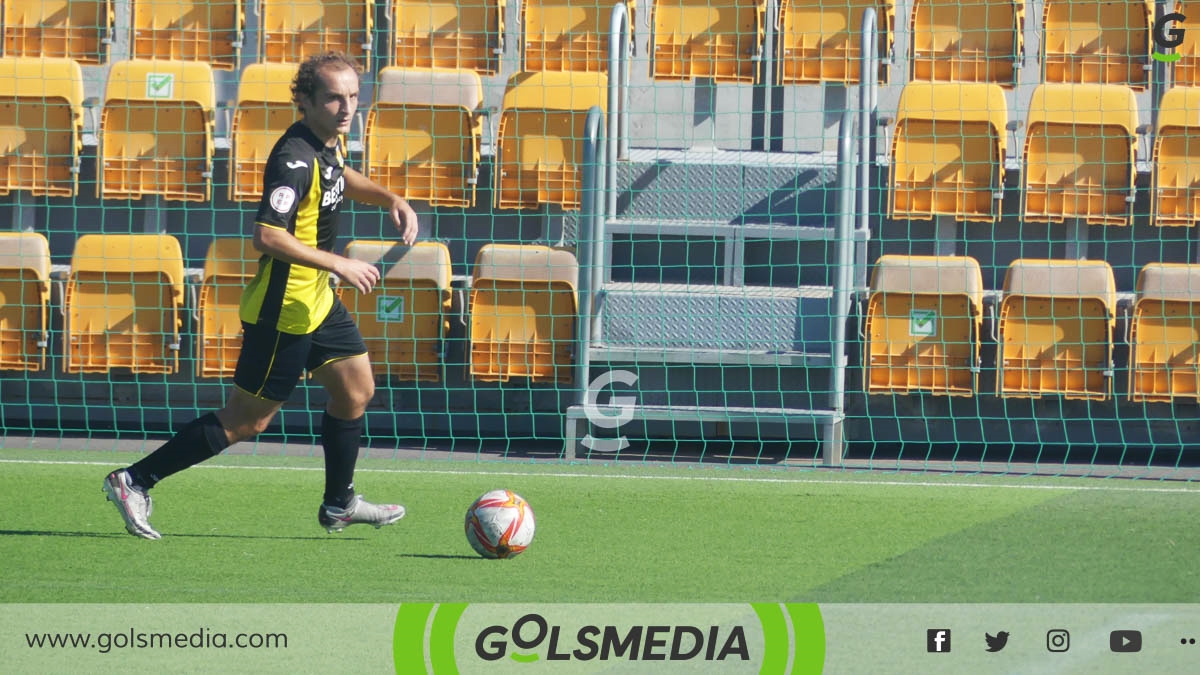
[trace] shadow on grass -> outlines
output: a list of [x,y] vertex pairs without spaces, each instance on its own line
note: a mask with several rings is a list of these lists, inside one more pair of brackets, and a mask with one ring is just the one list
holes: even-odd
[[402,553],[397,555],[400,557],[410,558],[433,559],[458,560],[487,560],[479,556],[461,555],[437,554]]
[[[308,541],[328,541],[339,540],[364,541],[366,537],[340,536],[336,537],[304,536],[241,535],[237,534],[170,533],[163,538],[201,538],[205,539],[216,538],[242,539],[281,540]],[[45,536],[91,538],[118,539],[129,538],[130,535],[123,533],[35,530],[7,530],[0,530],[0,537],[7,536]]]

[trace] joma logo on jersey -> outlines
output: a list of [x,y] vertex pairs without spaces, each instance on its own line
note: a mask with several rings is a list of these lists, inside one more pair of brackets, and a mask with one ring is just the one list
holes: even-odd
[[343,200],[345,181],[344,176],[340,176],[333,186],[331,190],[323,193],[321,207],[331,206],[335,211]]

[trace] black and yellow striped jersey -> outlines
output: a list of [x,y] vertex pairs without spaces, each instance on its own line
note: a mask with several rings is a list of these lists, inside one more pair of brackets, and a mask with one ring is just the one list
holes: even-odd
[[[345,184],[341,139],[335,146],[326,146],[301,122],[295,122],[279,139],[268,158],[264,178],[262,199],[255,218],[258,225],[284,229],[306,245],[325,251],[332,251],[337,234],[339,209],[343,200]],[[294,334],[308,334],[319,326],[333,306],[333,296],[328,272],[305,266],[295,265],[265,255],[260,259],[258,272],[243,292],[239,317],[248,324],[274,324],[279,331]]]

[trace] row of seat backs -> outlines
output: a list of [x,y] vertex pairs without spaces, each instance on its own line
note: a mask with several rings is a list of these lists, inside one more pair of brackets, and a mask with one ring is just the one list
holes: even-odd
[[[1096,225],[1128,225],[1131,221],[1136,175],[1136,145],[1140,133],[1137,100],[1131,88],[1119,85],[1041,84],[1034,90],[1025,119],[1026,131],[1023,155],[1022,214],[1027,221],[1057,222],[1076,217]],[[994,223],[1000,220],[1009,129],[1008,110],[1004,91],[996,84],[914,83],[907,84],[901,93],[891,151],[892,165],[889,205],[889,217],[927,220],[939,215],[963,220]],[[1193,187],[1200,181],[1200,147],[1190,141],[1200,133],[1200,87],[1174,87],[1165,94],[1160,105],[1153,149],[1152,223],[1162,226],[1193,226],[1200,218],[1200,192]]]
[[[102,124],[98,194],[104,199],[134,199],[153,194],[184,201],[208,201],[211,191],[215,90],[210,66],[200,62],[135,60],[113,63],[106,87]],[[376,101],[369,111],[366,131],[368,175],[401,196],[444,206],[474,206],[483,120],[481,79],[474,71],[386,68],[380,75]],[[551,202],[572,210],[580,207],[582,143],[587,111],[592,105],[607,110],[606,77],[598,73],[519,73],[510,78],[501,112],[495,197],[496,208],[533,208]],[[65,59],[0,58],[0,96],[14,98],[11,124],[0,126],[0,193],[27,189],[38,195],[73,196],[76,190],[83,119],[82,79],[78,63]],[[231,125],[232,155],[230,198],[255,201],[261,197],[261,179],[269,153],[281,132],[298,118],[290,90],[295,64],[256,64],[245,69]]]
[[[113,235],[88,234],[77,239],[64,292],[66,373],[101,373],[124,367],[135,373],[176,373],[185,298],[185,269],[178,239],[166,234]],[[496,382],[524,376],[536,382],[571,382],[578,265],[572,251],[550,247],[493,244],[482,248],[475,261],[470,300],[470,373],[475,379]],[[339,287],[339,294],[357,320],[373,361],[391,378],[438,381],[451,308],[451,266],[448,248],[439,242],[422,242],[410,247],[389,242],[356,240],[347,245],[347,256],[383,267],[383,278],[371,294],[364,295],[351,288]],[[0,233],[0,370],[41,370],[45,368],[50,294],[50,253],[47,239],[37,232]],[[245,286],[257,271],[260,256],[249,238],[215,238],[209,247],[194,304],[198,328],[197,375],[201,377],[232,377],[241,346],[240,297]]]
[[[910,80],[953,80],[1015,84],[1022,59],[1026,2],[1017,0],[915,0],[910,19]],[[1121,83],[1140,88],[1147,86],[1153,1],[1046,0],[1041,17],[1043,81],[1051,82]],[[653,44],[652,77],[666,79],[709,77],[722,81],[754,82],[764,34],[765,2],[759,0],[659,0],[652,5]],[[493,76],[499,72],[506,0],[389,0],[394,24],[390,63],[397,66],[462,68]],[[891,0],[849,0],[845,2],[781,0],[781,83],[857,82],[860,57],[858,37],[864,8],[875,7],[879,21],[881,55],[892,54],[897,9]],[[242,0],[132,0],[130,50],[134,58],[206,61],[218,69],[236,70],[245,23]],[[369,69],[375,3],[371,0],[260,0],[260,52],[262,62],[294,62],[330,49],[348,53]],[[115,16],[112,0],[3,0],[5,55],[69,57],[91,66],[104,62]],[[524,0],[521,7],[522,70],[603,72],[607,55],[609,6],[596,0]],[[1177,81],[1200,85],[1200,40],[1186,32],[1175,74]],[[1186,11],[1191,2],[1175,1],[1174,11]]]
[[[572,251],[544,246],[491,244],[483,247],[476,256],[470,291],[468,336],[470,377],[479,381],[507,381],[512,378],[528,378],[532,382],[571,383],[577,300],[578,264]],[[436,242],[420,242],[410,247],[387,241],[355,240],[346,245],[346,256],[382,267],[382,280],[368,295],[348,286],[339,286],[338,294],[355,319],[378,373],[401,380],[440,381],[452,303],[450,254],[446,245]],[[240,350],[241,329],[238,307],[241,291],[254,270],[247,265],[239,278],[234,272],[209,272],[218,268],[218,261],[250,261],[256,256],[248,240],[218,238],[210,248],[201,287],[199,307],[202,351],[196,364],[200,377],[232,377]]]
[[[215,93],[212,71],[207,63],[176,61],[121,61],[112,65],[107,79],[100,125],[102,139],[98,170],[97,193],[104,198],[139,198],[147,194],[161,194],[172,200],[203,201],[210,199]],[[84,116],[83,79],[79,63],[70,59],[13,57],[0,59],[0,98],[11,103],[0,111],[0,195],[19,189],[38,195],[68,197],[76,195]]]
[[[142,235],[128,236],[87,234],[76,241],[64,295],[66,338],[64,369],[67,373],[104,372],[113,367],[127,368],[136,373],[169,373],[176,369],[184,296],[184,267],[178,240],[164,235]],[[48,342],[48,305],[50,297],[50,250],[44,235],[27,232],[9,232],[0,235],[0,370],[42,370],[45,366],[45,353]]]
[[[1067,398],[1106,400],[1113,394],[1112,347],[1118,309],[1113,270],[1105,261],[1018,259],[1009,265],[1003,282],[996,333],[999,342],[997,392],[1001,397],[1037,397],[1056,393]],[[982,275],[977,261],[971,257],[883,255],[873,270],[864,326],[866,341],[866,391],[875,394],[931,393],[972,397],[977,392],[984,308]],[[1139,271],[1129,337],[1131,371],[1129,397],[1134,401],[1170,401],[1180,397],[1200,400],[1200,265],[1149,263]]]
[[[243,0],[130,0],[130,58],[204,62],[221,70],[236,70],[246,24]],[[114,0],[3,0],[4,55],[70,58],[88,66],[106,63],[115,23]],[[333,50],[347,53],[367,67],[374,13],[372,0],[323,1],[319,0],[258,0],[262,61],[267,62],[299,61],[312,54]]]

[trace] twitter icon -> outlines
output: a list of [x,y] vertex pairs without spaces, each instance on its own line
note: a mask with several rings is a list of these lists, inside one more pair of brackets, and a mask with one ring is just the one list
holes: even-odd
[[1004,649],[1007,643],[1009,637],[1009,633],[1005,631],[1000,631],[995,636],[985,633],[985,640],[987,644],[987,652],[998,652]]

